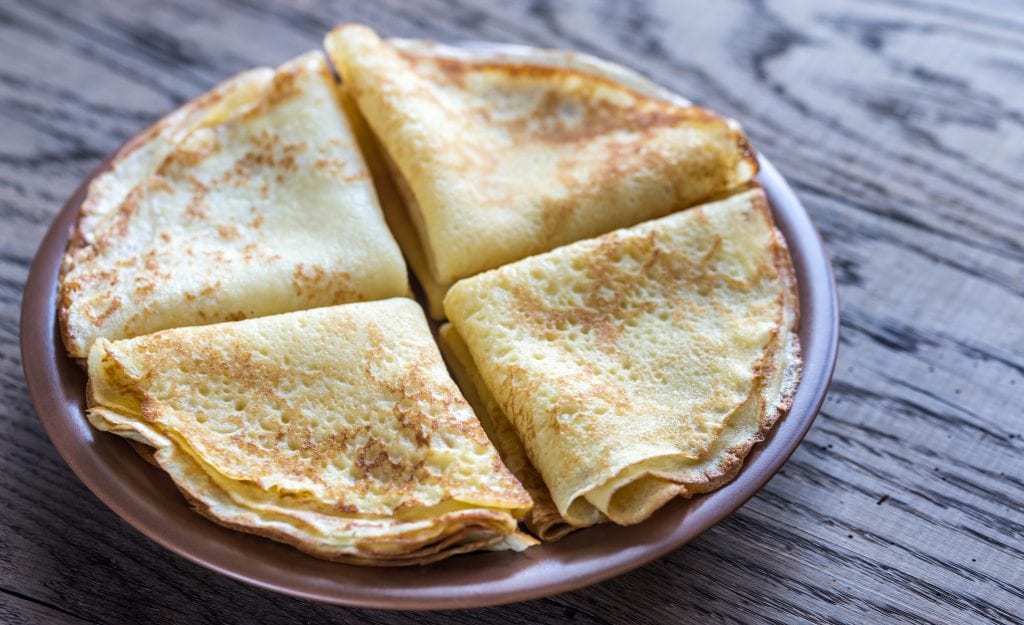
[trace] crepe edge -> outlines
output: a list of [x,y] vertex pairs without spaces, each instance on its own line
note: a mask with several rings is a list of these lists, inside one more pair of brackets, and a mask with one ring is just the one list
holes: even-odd
[[[555,505],[543,479],[530,460],[527,451],[518,438],[510,442],[500,436],[499,429],[511,430],[515,436],[514,429],[495,402],[489,391],[480,378],[468,348],[452,324],[446,322],[439,330],[439,346],[452,374],[502,459],[528,492],[535,504],[523,521],[530,532],[545,542],[554,542],[575,531],[594,524],[574,524],[563,517]],[[507,458],[512,454],[521,455],[518,470],[511,469]],[[497,423],[498,419],[505,420],[504,424]],[[513,449],[516,444],[519,448]]]

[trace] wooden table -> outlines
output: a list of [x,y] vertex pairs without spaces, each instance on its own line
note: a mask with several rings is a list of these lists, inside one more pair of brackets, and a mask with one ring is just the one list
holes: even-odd
[[[1024,8],[1020,3],[923,0],[904,2],[525,2],[358,0],[325,4],[235,0],[218,6],[199,0],[131,4],[1,1],[0,6],[0,485],[0,621],[7,623],[235,623],[722,622],[1024,622],[1024,163]],[[79,180],[119,143],[174,105],[199,94],[234,72],[259,64],[275,64],[318,44],[323,33],[339,21],[362,21],[389,35],[507,41],[584,50],[637,68],[688,97],[742,120],[753,141],[791,181],[820,228],[833,257],[843,311],[841,352],[832,390],[816,425],[781,473],[738,513],[685,548],[631,574],[575,593],[499,608],[436,614],[351,610],[299,601],[239,584],[171,555],[121,521],[84,488],[53,449],[34,414],[21,372],[18,333],[19,298],[32,256],[48,223]]]

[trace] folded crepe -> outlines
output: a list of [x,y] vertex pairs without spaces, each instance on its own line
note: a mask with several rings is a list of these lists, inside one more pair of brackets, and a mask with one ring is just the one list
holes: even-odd
[[118,155],[111,170],[93,182],[62,269],[59,306],[65,344],[72,357],[84,358],[96,338],[121,339],[168,328],[247,318],[346,302],[385,298],[408,294],[406,268],[399,249],[384,221],[374,188],[341,103],[337,87],[322,52],[310,52],[274,70],[264,69],[244,73],[165,119]]
[[722,200],[548,252],[458,282],[444,299],[445,312],[471,355],[471,365],[514,430],[565,522],[579,526],[607,519],[620,524],[639,523],[673,497],[694,495],[720,486],[734,476],[749,451],[789,407],[799,374],[800,360],[796,327],[798,306],[791,264],[783,238],[773,224],[763,191],[753,189]]
[[517,520],[530,510],[531,499],[504,465],[446,370],[419,305],[407,298],[394,299],[314,309],[236,322],[169,330],[122,341],[97,340],[89,355],[90,405],[87,416],[92,424],[152,448],[152,461],[165,470],[198,511],[225,526],[281,540],[319,557],[360,564],[399,565],[432,562],[457,553],[481,549],[521,549],[537,542],[517,532]]
[[716,197],[747,184],[757,171],[756,159],[737,124],[671,96],[623,68],[578,54],[513,48],[463,50],[415,40],[382,40],[365,26],[347,25],[336,28],[325,38],[325,48],[382,146],[406,205],[408,226],[395,232],[431,303],[431,315],[441,318],[440,296],[457,280],[564,244],[644,221]]

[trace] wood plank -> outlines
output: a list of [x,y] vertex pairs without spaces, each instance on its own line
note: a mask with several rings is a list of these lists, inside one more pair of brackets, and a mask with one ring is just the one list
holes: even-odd
[[44,604],[21,595],[0,589],[0,621],[8,625],[87,625],[95,622],[83,619],[66,611],[59,606]]
[[[1024,611],[1024,420],[1019,404],[1024,383],[1024,176],[1024,14],[1014,2],[931,0],[820,3],[802,0],[705,3],[661,0],[643,3],[447,0],[307,3],[236,1],[98,2],[83,6],[49,0],[0,4],[0,203],[0,487],[8,494],[0,513],[0,589],[0,620],[15,622],[288,622],[319,621],[384,623],[505,621],[556,622],[1019,622]],[[157,116],[235,72],[260,64],[275,64],[316,45],[334,22],[364,21],[387,35],[506,41],[583,50],[635,67],[690,98],[740,119],[754,142],[794,184],[830,248],[841,290],[843,340],[835,383],[817,424],[783,471],[742,510],[686,548],[626,576],[563,596],[486,610],[429,614],[335,609],[279,596],[232,582],[168,554],[120,521],[87,491],[63,464],[35,419],[21,375],[17,323],[21,289],[36,245],[64,198],[102,157]]]

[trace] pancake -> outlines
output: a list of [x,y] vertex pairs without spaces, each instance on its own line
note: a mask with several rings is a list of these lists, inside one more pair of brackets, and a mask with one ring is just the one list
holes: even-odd
[[524,523],[531,533],[544,541],[553,542],[579,528],[566,522],[558,511],[543,480],[529,459],[527,452],[513,426],[497,404],[473,363],[471,354],[459,335],[450,324],[446,323],[439,329],[439,344],[443,355],[454,375],[467,400],[476,413],[485,431],[498,451],[504,463],[526,489],[535,504],[524,519]]
[[799,376],[798,305],[791,263],[783,237],[774,227],[763,190],[755,188],[722,200],[528,258],[456,283],[444,299],[445,312],[471,354],[473,366],[521,441],[533,466],[541,475],[561,516],[572,525],[589,525],[604,517],[623,525],[638,523],[676,496],[690,496],[721,486],[735,475],[749,451],[788,409]]
[[118,159],[110,173],[91,187],[79,224],[80,234],[71,244],[62,270],[59,309],[65,345],[73,358],[84,358],[96,338],[114,340],[147,334],[161,329],[234,320],[348,302],[386,298],[409,293],[406,270],[399,248],[387,228],[366,166],[341,105],[336,84],[322,52],[310,52],[272,71],[255,70],[235,79],[157,125]]
[[[572,242],[663,215],[717,197],[750,183],[757,170],[756,160],[738,124],[673,97],[623,68],[572,53],[545,51],[488,52],[462,50],[415,40],[382,40],[367,27],[348,25],[335,28],[324,41],[329,55],[382,146],[406,205],[407,229],[417,236],[402,246],[427,295],[443,293],[458,279]],[[430,303],[433,316],[441,316],[436,294]]]
[[197,510],[222,525],[287,542],[318,557],[360,564],[397,565],[424,563],[478,549],[521,549],[536,542],[517,531],[517,521],[532,507],[529,496],[503,463],[445,368],[420,306],[406,297],[342,305],[207,326],[173,329],[122,341],[97,340],[89,355],[90,423],[153,448],[152,460],[168,473]]

